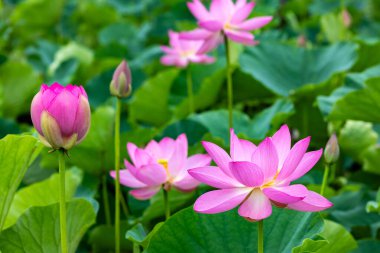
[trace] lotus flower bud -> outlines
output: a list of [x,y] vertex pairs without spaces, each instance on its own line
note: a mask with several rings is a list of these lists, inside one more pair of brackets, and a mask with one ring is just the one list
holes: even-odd
[[110,85],[110,91],[111,95],[121,98],[126,97],[128,97],[131,92],[132,88],[131,84],[132,82],[131,72],[127,63],[124,59],[116,69],[113,75],[113,78]]
[[66,87],[54,82],[50,87],[44,84],[42,85],[40,90],[34,97],[31,106],[31,116],[33,124],[39,134],[41,140],[45,145],[54,149],[63,149],[68,150],[83,140],[89,130],[91,113],[87,95],[82,86],[67,85]]
[[330,138],[327,143],[324,151],[324,155],[325,161],[329,164],[334,163],[338,161],[340,152],[337,138],[335,134],[333,134]]

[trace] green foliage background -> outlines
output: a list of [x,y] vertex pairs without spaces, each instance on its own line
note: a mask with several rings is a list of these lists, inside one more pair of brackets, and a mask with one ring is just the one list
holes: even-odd
[[[113,214],[114,198],[113,180],[107,175],[113,166],[113,137],[114,99],[109,96],[109,85],[113,71],[122,59],[128,59],[133,75],[133,92],[130,98],[123,100],[122,131],[122,158],[127,158],[125,147],[127,140],[142,146],[152,138],[159,139],[165,136],[175,137],[184,131],[188,136],[191,153],[204,152],[199,141],[210,140],[228,148],[228,114],[226,108],[225,60],[223,46],[212,54],[218,59],[215,64],[204,66],[191,66],[195,89],[196,114],[189,115],[184,70],[162,66],[159,62],[160,53],[159,45],[167,43],[167,30],[192,30],[196,25],[183,0],[2,0],[0,4],[0,135],[0,166],[0,216],[1,220],[0,249],[3,253],[23,252],[25,248],[36,247],[34,252],[55,252],[59,241],[53,234],[58,223],[57,210],[56,157],[37,143],[29,114],[30,102],[42,83],[82,84],[89,95],[92,113],[91,129],[85,141],[70,152],[69,193],[70,203],[69,210],[71,222],[78,225],[72,229],[73,252],[113,252],[113,224],[107,217],[104,203],[108,201]],[[234,127],[239,136],[257,142],[271,134],[283,123],[290,125],[295,140],[311,135],[313,149],[322,148],[333,131],[337,133],[341,150],[341,156],[327,192],[335,206],[322,214],[328,221],[319,220],[316,224],[296,224],[283,234],[298,226],[310,231],[292,239],[289,247],[270,248],[268,241],[268,252],[380,252],[380,194],[376,194],[380,185],[380,2],[376,0],[258,0],[252,16],[271,15],[275,18],[269,25],[255,34],[261,45],[246,48],[233,44]],[[196,247],[200,252],[220,252],[216,248],[239,238],[244,242],[246,238],[233,233],[223,235],[227,238],[220,243],[213,239],[220,229],[214,224],[231,221],[243,231],[253,233],[234,211],[207,219],[203,216],[194,214],[189,208],[179,212],[166,223],[157,225],[149,247],[144,235],[163,219],[162,196],[158,195],[150,201],[138,201],[128,196],[128,189],[124,187],[123,243],[124,252],[132,251],[132,244],[124,236],[132,228],[127,237],[147,248],[147,252],[171,252],[165,248],[172,244],[172,252],[179,252],[178,242],[190,242],[182,247]],[[197,196],[208,188],[204,187],[195,193],[185,194],[171,191],[171,205],[175,211],[191,206]],[[318,192],[322,180],[323,160],[301,182]],[[191,235],[199,230],[208,231],[210,240],[206,244],[215,246],[206,250],[204,242],[195,246],[196,237]],[[294,219],[293,215],[300,215],[305,219],[311,218],[306,214],[284,213],[281,222]],[[186,233],[176,232],[177,238],[173,241],[173,231],[182,226],[191,230]],[[343,12],[349,12],[350,24],[344,23]],[[33,241],[33,236],[47,234],[38,241]],[[268,235],[268,240],[278,240],[279,235]],[[247,244],[244,253],[255,249]],[[197,228],[194,220],[203,220]],[[267,224],[273,224],[276,214]],[[48,223],[40,226],[39,219]],[[18,179],[11,175],[17,171]],[[26,244],[19,244],[21,237]],[[12,150],[14,156],[6,156]],[[171,242],[164,245],[164,239]]]

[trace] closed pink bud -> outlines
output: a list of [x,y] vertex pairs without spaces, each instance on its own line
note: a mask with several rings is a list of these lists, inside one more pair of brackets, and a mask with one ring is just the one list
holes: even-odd
[[339,158],[340,152],[338,141],[338,140],[335,134],[333,134],[328,141],[325,148],[324,152],[324,156],[326,163],[331,164],[331,163],[335,163],[337,162]]
[[113,75],[113,78],[110,85],[110,91],[111,95],[121,98],[124,97],[128,97],[130,94],[132,89],[131,82],[132,84],[132,79],[131,72],[127,63],[124,59],[116,69]]
[[33,99],[31,106],[31,116],[33,124],[40,136],[41,141],[47,146],[56,149],[63,149],[67,150],[79,143],[84,139],[89,129],[91,113],[87,95],[82,86],[68,85],[65,87],[57,83],[55,83],[49,87],[45,84],[42,85],[40,90]]

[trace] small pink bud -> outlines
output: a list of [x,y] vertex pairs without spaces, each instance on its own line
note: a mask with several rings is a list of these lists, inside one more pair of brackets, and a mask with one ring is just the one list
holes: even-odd
[[110,85],[110,91],[111,95],[121,98],[129,96],[132,90],[132,85],[131,87],[132,79],[131,72],[127,63],[124,59],[116,69],[113,75],[113,78]]
[[342,16],[344,26],[348,28],[349,27],[351,26],[352,20],[351,16],[348,10],[346,9],[344,9],[341,14]]
[[324,156],[325,160],[328,164],[335,163],[338,161],[340,153],[338,142],[337,138],[335,134],[333,134],[328,141],[325,148],[324,152]]
[[66,87],[54,82],[50,87],[44,84],[42,85],[40,90],[34,97],[31,106],[31,116],[33,124],[39,134],[41,140],[45,145],[54,149],[63,149],[67,150],[79,143],[85,138],[90,126],[91,113],[87,95],[82,86],[67,85]]

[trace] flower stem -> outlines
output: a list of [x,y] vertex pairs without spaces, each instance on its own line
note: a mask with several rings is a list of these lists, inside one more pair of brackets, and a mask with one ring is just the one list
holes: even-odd
[[323,197],[325,189],[327,184],[330,167],[330,164],[326,164],[324,173],[323,180],[320,192],[320,193]]
[[130,213],[127,203],[127,200],[124,199],[124,196],[122,191],[120,191],[120,201],[123,212],[124,212],[125,218],[129,218],[128,217]]
[[194,113],[194,104],[193,87],[193,83],[192,78],[190,65],[189,65],[186,70],[187,74],[187,90],[189,102],[189,110],[190,114]]
[[118,97],[116,104],[115,123],[115,142],[114,140],[115,148],[115,170],[116,174],[115,191],[115,251],[116,253],[120,253],[120,125],[121,105],[121,101]]
[[232,75],[231,71],[232,73],[230,58],[230,52],[229,41],[226,35],[224,35],[224,39],[226,56],[227,69],[226,71],[227,85],[228,101],[229,121],[229,128],[233,128],[233,92]]
[[263,220],[260,220],[258,223],[258,253],[264,253],[264,243],[263,226]]
[[65,150],[60,150],[59,153],[59,166],[60,186],[60,222],[61,242],[61,252],[64,253],[68,253],[67,241],[66,210],[65,180],[65,160],[64,158],[65,154]]
[[170,206],[169,202],[168,191],[164,189],[163,188],[164,199],[165,215],[165,219],[168,220],[170,216]]
[[111,225],[111,218],[109,202],[107,187],[107,180],[106,175],[103,175],[102,178],[102,190],[103,200],[104,210],[105,214],[106,222],[107,225]]
[[140,248],[139,244],[135,243],[133,243],[133,253],[140,253]]

